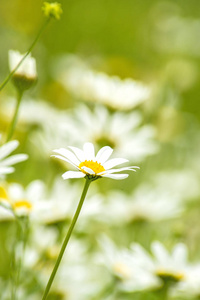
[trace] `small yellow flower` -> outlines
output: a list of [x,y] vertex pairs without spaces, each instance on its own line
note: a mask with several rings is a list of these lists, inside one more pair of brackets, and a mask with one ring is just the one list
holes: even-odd
[[45,16],[50,17],[52,17],[58,20],[59,20],[61,15],[63,11],[62,12],[61,4],[57,2],[50,3],[48,2],[44,2],[44,4],[42,8],[43,11]]

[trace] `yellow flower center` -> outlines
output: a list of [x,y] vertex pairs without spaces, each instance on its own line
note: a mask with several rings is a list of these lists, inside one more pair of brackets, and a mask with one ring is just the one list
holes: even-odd
[[88,174],[87,172],[82,169],[82,167],[86,167],[92,169],[95,173],[96,174],[100,173],[101,172],[105,171],[105,168],[101,165],[102,164],[97,162],[97,161],[95,162],[91,160],[87,161],[89,160],[85,160],[85,161],[80,163],[79,166],[79,167],[83,173]]
[[113,269],[116,274],[122,278],[127,279],[129,279],[131,274],[131,270],[130,269],[126,264],[119,262],[118,262],[113,265]]
[[176,282],[180,281],[184,279],[184,274],[180,272],[173,272],[175,273],[165,270],[161,270],[161,269],[156,271],[156,275],[160,277],[162,280],[167,281],[172,281]]
[[8,200],[8,198],[6,190],[1,186],[0,187],[0,199]]
[[45,16],[50,17],[52,17],[58,20],[60,19],[60,14],[61,16],[62,12],[61,4],[56,2],[52,3],[46,2],[44,2],[44,4],[42,8],[42,9],[44,12]]
[[32,204],[29,202],[25,200],[18,200],[20,201],[16,201],[12,206],[13,206],[13,209],[24,208],[25,208],[29,210],[33,209],[32,208]]

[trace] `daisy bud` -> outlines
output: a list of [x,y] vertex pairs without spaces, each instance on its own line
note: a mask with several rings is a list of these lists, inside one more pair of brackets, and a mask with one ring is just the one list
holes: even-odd
[[44,2],[44,4],[42,8],[43,11],[45,16],[50,17],[52,17],[56,19],[57,20],[59,20],[62,13],[62,11],[61,4],[57,2],[50,3],[48,2]]
[[[37,77],[36,66],[36,62],[34,58],[29,54],[18,68],[14,74],[13,75],[12,79],[14,84],[17,88],[18,90],[23,91],[30,88],[36,81]],[[10,50],[9,51],[9,67],[11,72],[18,64],[24,56],[24,54],[20,54],[18,51]]]

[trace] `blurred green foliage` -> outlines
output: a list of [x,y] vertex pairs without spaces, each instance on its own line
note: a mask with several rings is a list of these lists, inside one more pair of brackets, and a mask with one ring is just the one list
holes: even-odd
[[[151,180],[155,173],[164,170],[171,171],[186,167],[190,169],[195,168],[199,170],[192,158],[197,156],[199,147],[200,95],[199,72],[200,68],[200,46],[199,42],[200,16],[200,0],[179,0],[175,1],[147,0],[64,0],[58,2],[62,3],[63,13],[59,21],[52,20],[45,32],[41,37],[32,54],[36,58],[38,73],[38,84],[27,94],[36,99],[41,98],[59,108],[64,109],[73,107],[74,101],[66,90],[55,79],[52,72],[55,60],[63,55],[71,53],[93,63],[98,71],[102,71],[110,75],[117,75],[122,78],[130,77],[157,87],[153,100],[144,104],[140,110],[144,116],[143,124],[149,123],[155,126],[157,130],[157,139],[160,144],[160,152],[148,158],[139,165],[141,169],[134,178],[134,184],[129,176],[127,182],[113,183],[113,187],[130,191],[133,187],[146,180]],[[41,9],[43,1],[35,0],[0,0],[0,80],[2,81],[9,72],[7,58],[9,48],[25,53],[44,21],[44,17]],[[193,259],[200,259],[199,250],[200,235],[199,228],[199,201],[187,204],[187,213],[183,214],[182,219],[170,221],[163,221],[162,228],[159,232],[156,224],[149,224],[142,220],[128,225],[127,233],[123,234],[123,228],[110,228],[105,226],[105,231],[114,233],[120,243],[127,245],[136,239],[144,246],[148,248],[153,239],[161,239],[170,245],[176,242],[184,241],[190,247],[190,254]],[[32,131],[37,130],[37,125],[31,125],[27,132],[17,131],[14,137],[20,140],[21,145],[18,151],[30,153],[30,159],[26,164],[16,166],[16,172],[10,176],[8,180],[21,182],[26,186],[32,179],[42,179],[51,187],[56,173],[61,174],[63,169],[59,164],[49,158],[45,160],[32,150],[28,136]],[[9,271],[6,267],[9,263],[9,254],[3,242],[11,230],[12,224],[0,223],[0,249],[0,275],[7,279]],[[0,95],[0,101],[7,95],[15,96],[15,89],[10,82]],[[152,294],[143,295],[135,293],[134,299],[159,299]],[[98,227],[88,229],[88,234],[92,240],[97,233],[103,229]],[[106,182],[98,184],[99,189],[103,194],[111,184]],[[0,120],[0,131],[6,131],[7,125]],[[49,299],[61,299],[53,294]],[[121,296],[120,300],[128,299]]]

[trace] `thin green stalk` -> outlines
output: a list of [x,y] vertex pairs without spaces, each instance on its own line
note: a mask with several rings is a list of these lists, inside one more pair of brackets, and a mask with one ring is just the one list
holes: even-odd
[[[19,236],[21,236],[21,233],[22,229],[20,221],[18,217],[18,216],[15,215],[16,225],[16,229],[15,227],[16,233],[14,237],[14,241],[11,254],[11,273],[12,271],[11,282],[12,286],[11,287],[11,300],[16,300],[17,284],[16,285],[17,271],[17,260],[16,251],[19,240]],[[13,211],[14,213],[14,210]]]
[[22,244],[22,248],[21,255],[20,255],[17,267],[15,286],[15,296],[17,293],[17,291],[19,287],[20,283],[21,280],[20,280],[23,263],[23,261],[25,253],[26,246],[28,237],[29,223],[29,219],[28,217],[24,217],[21,221],[22,225],[21,226],[21,233],[19,238],[19,242],[23,243]]
[[6,142],[7,142],[11,139],[14,132],[16,126],[17,120],[19,109],[21,102],[23,94],[23,92],[19,90],[18,89],[18,94],[16,106],[13,118],[11,123],[10,126],[7,137]]
[[52,284],[57,271],[64,253],[73,230],[79,215],[85,198],[91,181],[90,179],[86,177],[86,180],[84,188],[78,205],[75,213],[72,220],[68,231],[64,241],[61,248],[60,252],[57,259],[50,277],[45,290],[42,300],[45,300],[47,297]]
[[168,294],[170,286],[170,283],[164,283],[162,287],[156,291],[155,292],[156,296],[158,296],[158,298],[164,300],[168,300]]
[[0,86],[0,91],[1,91],[12,77],[16,71],[20,66],[25,59],[30,53],[34,47],[41,35],[44,30],[49,22],[51,18],[48,18],[39,31],[35,39],[31,45],[26,53],[17,65],[10,73],[5,79],[1,85]]

